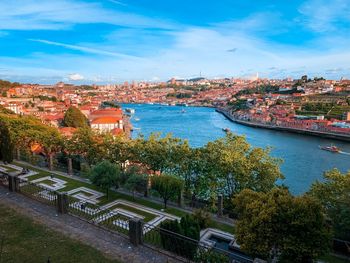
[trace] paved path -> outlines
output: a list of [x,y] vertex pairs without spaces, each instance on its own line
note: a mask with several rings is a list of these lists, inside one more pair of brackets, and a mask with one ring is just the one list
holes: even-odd
[[57,231],[69,237],[82,242],[95,248],[103,253],[106,257],[129,263],[136,263],[140,262],[145,263],[176,263],[180,261],[170,258],[154,250],[141,246],[136,247],[132,246],[127,238],[107,231],[74,217],[67,215],[58,215],[54,207],[48,206],[28,198],[17,193],[11,193],[5,188],[0,185],[0,203],[14,209],[19,213],[32,219],[37,222],[42,224],[55,231]]

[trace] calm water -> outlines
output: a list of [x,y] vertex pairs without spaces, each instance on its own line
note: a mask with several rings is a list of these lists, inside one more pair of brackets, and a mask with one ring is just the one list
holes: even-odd
[[[284,163],[282,164],[281,169],[285,177],[284,184],[287,185],[294,194],[299,194],[304,193],[315,180],[322,179],[322,172],[336,167],[344,172],[350,169],[350,143],[343,142],[315,137],[281,132],[248,127],[230,122],[222,115],[210,108],[190,107],[164,106],[156,105],[124,104],[123,108],[132,108],[136,111],[132,119],[132,123],[135,129],[132,136],[135,137],[140,133],[146,136],[153,132],[171,133],[175,136],[188,140],[191,145],[196,147],[201,146],[212,140],[225,136],[222,128],[229,127],[231,131],[240,135],[245,135],[250,144],[256,147],[264,147],[269,146],[273,147],[272,155],[283,159]],[[329,145],[332,144],[336,145],[349,154],[336,154],[320,150],[318,145]],[[180,112],[183,108],[186,112],[184,113]]]

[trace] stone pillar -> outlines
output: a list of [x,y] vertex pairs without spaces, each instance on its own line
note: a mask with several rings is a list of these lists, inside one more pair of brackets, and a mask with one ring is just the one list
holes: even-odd
[[67,159],[68,175],[73,175],[73,169],[72,162],[72,158],[68,157]]
[[218,212],[217,212],[219,217],[223,216],[223,197],[224,196],[220,195],[218,197],[218,202],[217,206]]
[[57,198],[57,209],[58,213],[65,214],[68,212],[68,197],[66,193],[64,193],[56,192]]
[[131,243],[135,246],[141,245],[142,244],[143,228],[143,223],[140,219],[134,218],[133,218],[129,220],[129,238]]
[[20,191],[19,186],[20,188],[20,179],[14,175],[8,175],[8,181],[9,191],[14,192],[18,192]]

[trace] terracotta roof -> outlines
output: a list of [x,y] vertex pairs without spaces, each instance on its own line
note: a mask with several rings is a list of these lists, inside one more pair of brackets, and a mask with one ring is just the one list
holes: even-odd
[[114,135],[118,135],[123,133],[123,129],[117,128],[116,128],[112,130],[111,129],[111,133]]
[[119,117],[114,117],[107,116],[103,117],[95,118],[96,119],[92,120],[91,124],[113,124],[118,122],[123,119]]
[[108,109],[98,110],[91,112],[91,115],[102,115],[114,113],[115,114],[121,114],[122,112],[122,110],[121,109],[107,108]]
[[65,136],[67,137],[71,137],[77,129],[73,127],[61,127],[63,128],[59,128],[60,133]]

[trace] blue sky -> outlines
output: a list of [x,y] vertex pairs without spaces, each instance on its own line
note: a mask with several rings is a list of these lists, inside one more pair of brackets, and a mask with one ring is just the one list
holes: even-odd
[[350,78],[350,2],[346,0],[308,0],[304,1],[258,0],[221,0],[217,1],[201,0],[84,0],[0,0],[0,78],[14,81],[38,83],[54,83],[60,81],[75,83],[119,83],[127,80],[150,81],[166,80],[172,77],[187,78],[203,75],[210,78],[223,77],[250,77],[259,72],[259,76],[272,78],[299,77],[304,74],[335,79],[342,77]]

